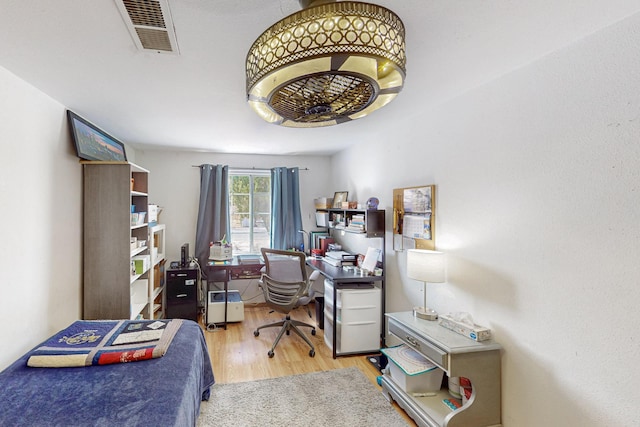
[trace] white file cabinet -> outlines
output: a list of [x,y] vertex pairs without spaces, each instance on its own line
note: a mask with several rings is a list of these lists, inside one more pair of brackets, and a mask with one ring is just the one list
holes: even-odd
[[325,279],[324,288],[324,300],[325,304],[324,315],[324,339],[327,346],[333,350],[333,338],[335,333],[336,354],[346,354],[376,352],[380,350],[381,328],[381,289],[371,284],[341,284],[335,293],[337,301],[334,301],[334,282]]

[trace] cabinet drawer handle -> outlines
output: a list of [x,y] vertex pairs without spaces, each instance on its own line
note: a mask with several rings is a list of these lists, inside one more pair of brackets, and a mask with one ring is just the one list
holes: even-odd
[[175,296],[178,298],[186,297],[188,295],[186,294],[179,294]]
[[419,343],[414,338],[410,336],[406,336],[406,339],[408,343],[414,347],[419,347]]

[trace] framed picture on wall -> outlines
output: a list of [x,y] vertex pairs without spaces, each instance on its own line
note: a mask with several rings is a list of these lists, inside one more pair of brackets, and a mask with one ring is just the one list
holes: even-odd
[[342,191],[340,192],[336,192],[334,193],[333,204],[333,208],[337,208],[338,209],[342,208],[342,202],[346,202],[347,201],[348,193],[347,191]]
[[126,154],[124,144],[86,120],[69,110],[67,110],[67,115],[71,132],[75,145],[77,155],[80,159],[99,161],[126,161]]
[[435,250],[435,185],[423,185],[414,187],[398,188],[393,190],[393,246],[396,251],[413,248]]

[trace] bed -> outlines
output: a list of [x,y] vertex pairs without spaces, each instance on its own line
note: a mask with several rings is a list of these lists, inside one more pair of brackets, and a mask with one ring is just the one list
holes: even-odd
[[160,357],[126,363],[115,363],[95,366],[48,368],[27,366],[27,361],[47,340],[26,354],[0,373],[0,425],[6,426],[195,426],[199,412],[201,400],[208,400],[210,387],[215,382],[203,331],[195,321],[182,320],[164,354]]

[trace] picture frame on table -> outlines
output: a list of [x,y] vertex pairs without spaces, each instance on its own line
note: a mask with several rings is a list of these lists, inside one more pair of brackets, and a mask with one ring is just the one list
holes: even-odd
[[342,207],[342,202],[346,202],[348,197],[348,191],[342,191],[338,192],[334,193],[333,203],[332,207],[335,209],[341,209]]
[[95,161],[117,161],[125,162],[127,161],[125,148],[123,143],[88,121],[67,109],[67,115],[69,124],[77,155],[81,159]]

